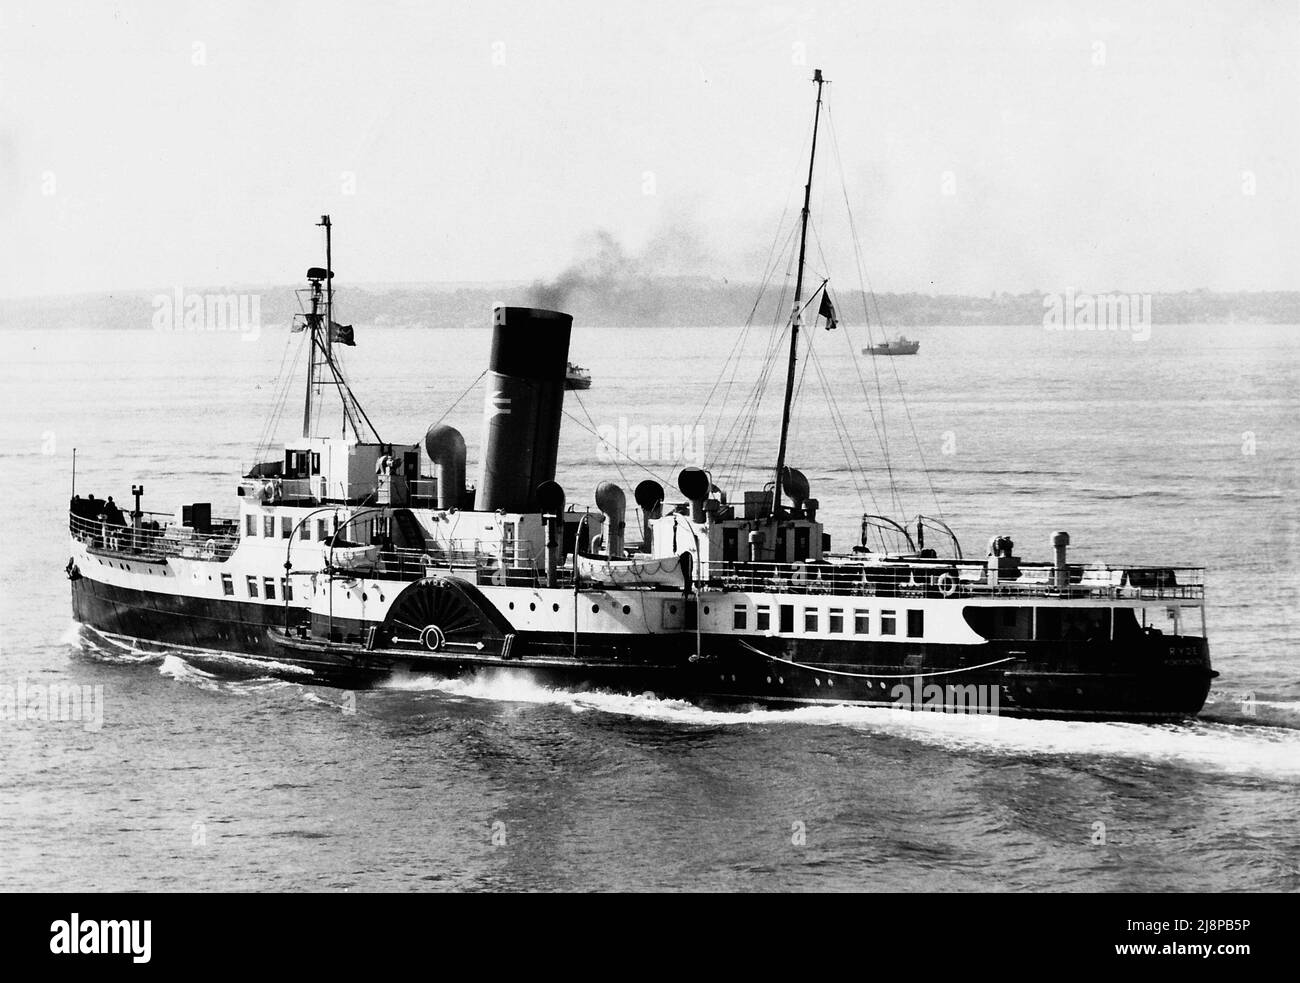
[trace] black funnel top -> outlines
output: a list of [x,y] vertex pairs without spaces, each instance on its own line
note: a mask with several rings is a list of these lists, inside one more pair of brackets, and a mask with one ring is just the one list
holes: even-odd
[[565,313],[547,310],[517,307],[497,307],[494,311],[494,331],[489,366],[491,371],[516,377],[544,380],[563,379],[566,375],[572,316]]

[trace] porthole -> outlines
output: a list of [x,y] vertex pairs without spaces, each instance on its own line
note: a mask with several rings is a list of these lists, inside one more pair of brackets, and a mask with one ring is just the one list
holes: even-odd
[[599,606],[594,604],[592,606],[592,613],[594,614],[599,612]]
[[534,602],[530,602],[529,609],[530,607],[530,611],[535,611],[536,609],[536,603]]
[[766,678],[766,683],[770,685],[772,681],[772,677],[768,676]]
[[704,614],[707,615],[710,613],[710,609],[708,606],[704,606],[703,611]]
[[508,607],[511,611],[512,610],[514,609],[515,605],[513,601],[508,602]]
[[778,677],[778,683],[783,685],[784,681],[783,677]]
[[829,686],[833,687],[834,683],[834,679],[828,678],[828,686]]
[[558,603],[554,603],[552,607],[553,607],[553,612],[557,612],[561,609]]
[[385,596],[381,593],[379,596],[379,600],[381,603],[385,601]]
[[820,687],[821,683],[819,678],[815,678],[814,682],[816,686]]
[[367,601],[368,597],[367,593],[363,592],[361,596],[361,599],[363,603]]
[[669,610],[671,614],[677,614],[677,607],[674,603],[674,605],[670,605]]
[[631,613],[631,607],[625,604],[622,608],[622,614],[627,615]]

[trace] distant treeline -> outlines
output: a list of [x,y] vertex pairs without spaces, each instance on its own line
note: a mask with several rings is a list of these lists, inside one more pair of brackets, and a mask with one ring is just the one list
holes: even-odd
[[[642,277],[630,281],[580,285],[557,299],[552,288],[523,285],[480,286],[346,287],[336,293],[336,321],[353,324],[432,328],[490,325],[493,304],[534,305],[540,289],[548,291],[547,302],[573,314],[578,325],[621,326],[728,326],[744,323],[755,308],[758,286],[694,278]],[[176,300],[212,311],[212,298],[255,297],[261,325],[286,324],[299,309],[293,287],[277,286],[260,288],[173,288],[153,293],[146,291],[40,298],[0,299],[0,329],[134,328],[143,329],[184,324]],[[870,320],[885,327],[1006,325],[1042,325],[1045,311],[1043,292],[968,296],[882,293],[868,299]],[[1197,290],[1151,295],[1152,322],[1165,324],[1220,323],[1300,324],[1300,292],[1216,292]],[[835,293],[841,321],[855,325],[863,322],[863,302],[857,292]],[[787,311],[776,290],[769,290],[754,315],[758,323],[769,323]],[[203,323],[200,314],[198,330],[220,330],[220,326]]]

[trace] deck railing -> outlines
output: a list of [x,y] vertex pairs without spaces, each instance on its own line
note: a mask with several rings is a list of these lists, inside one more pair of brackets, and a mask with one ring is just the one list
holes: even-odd
[[1026,596],[1110,599],[1204,599],[1204,568],[1119,565],[1069,565],[1069,586],[1056,587],[1056,572],[1052,564],[1022,564],[1013,571],[1002,571],[992,579],[984,562],[956,561],[930,561],[923,564],[853,562],[831,563],[810,561],[805,563],[756,563],[726,562],[709,564],[708,580],[726,589],[799,594],[845,594],[857,596],[940,597],[983,597]]
[[232,519],[213,520],[207,533],[176,524],[172,515],[160,513],[142,513],[138,527],[125,515],[126,524],[111,524],[105,520],[93,519],[69,513],[69,535],[88,546],[90,552],[143,561],[153,561],[176,557],[223,561],[231,556],[239,544],[238,523]]
[[[454,540],[440,544],[431,544],[426,549],[398,548],[377,551],[375,562],[376,572],[380,575],[405,580],[415,580],[441,572],[456,574],[477,583],[516,586],[537,586],[544,577],[544,563],[534,556],[531,543],[524,541],[493,542],[490,546],[473,540]],[[569,583],[566,568],[557,569],[558,579]]]

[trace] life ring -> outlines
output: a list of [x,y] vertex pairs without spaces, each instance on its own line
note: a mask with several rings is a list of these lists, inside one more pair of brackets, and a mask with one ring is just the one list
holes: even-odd
[[214,558],[216,554],[216,543],[214,539],[208,539],[204,545],[201,557],[206,560],[210,560]]
[[953,596],[957,588],[957,583],[955,578],[949,573],[946,572],[939,575],[935,582],[939,595],[946,598]]
[[793,565],[790,580],[794,583],[804,583],[807,579],[807,571],[806,566],[803,562],[798,562]]
[[507,578],[505,569],[501,567],[495,567],[492,571],[490,578],[491,583],[495,586],[505,586],[507,582]]

